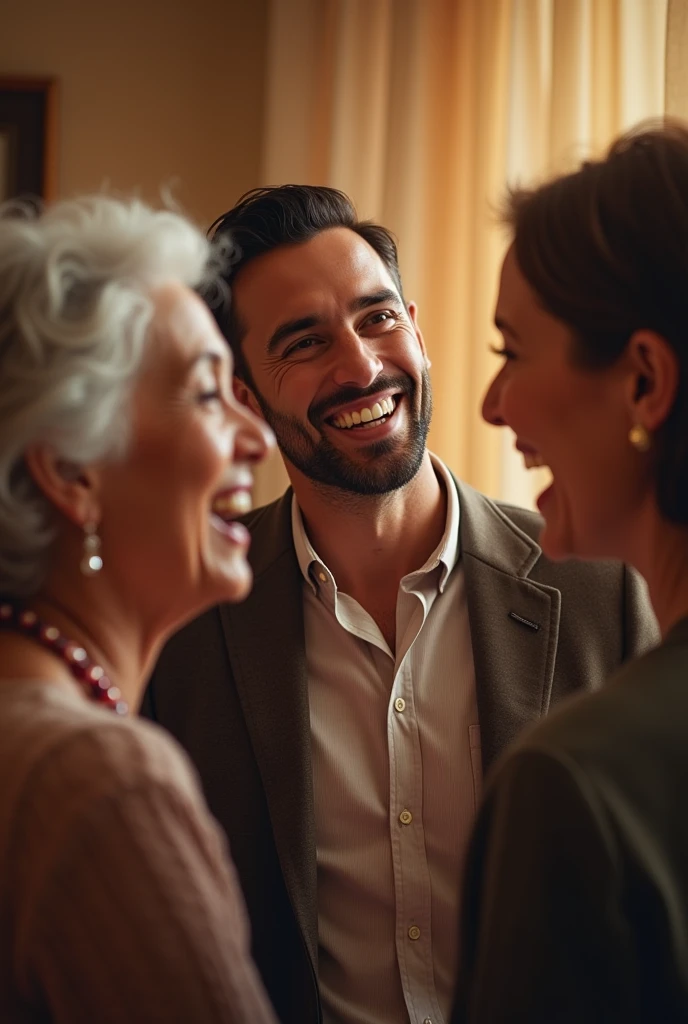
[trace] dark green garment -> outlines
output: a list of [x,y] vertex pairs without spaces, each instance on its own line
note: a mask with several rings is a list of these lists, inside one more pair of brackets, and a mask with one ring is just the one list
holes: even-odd
[[489,782],[472,841],[465,880],[461,978],[451,1024],[516,1024],[602,1024],[688,1021],[688,622],[687,618],[675,626],[662,645],[620,670],[604,690],[568,701],[520,739],[498,763]]

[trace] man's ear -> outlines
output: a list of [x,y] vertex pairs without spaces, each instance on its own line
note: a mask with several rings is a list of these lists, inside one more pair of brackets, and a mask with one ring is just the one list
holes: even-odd
[[426,368],[431,367],[431,362],[428,356],[427,351],[422,332],[418,324],[417,315],[418,309],[417,305],[413,300],[407,304],[408,314],[416,334],[423,356],[424,356]]
[[264,420],[263,412],[256,398],[254,393],[244,381],[235,375],[233,378],[233,391],[237,401],[246,406],[255,414],[259,417]]
[[632,423],[642,425],[650,434],[660,428],[669,415],[676,399],[680,375],[679,359],[675,351],[662,335],[650,330],[639,330],[632,335],[628,343],[626,353],[630,363],[630,370],[628,400]]
[[45,443],[36,443],[29,446],[23,455],[30,474],[37,486],[54,506],[71,522],[80,527],[89,522],[99,522],[101,514],[98,492],[99,475],[94,467],[76,465],[59,458],[53,447]]

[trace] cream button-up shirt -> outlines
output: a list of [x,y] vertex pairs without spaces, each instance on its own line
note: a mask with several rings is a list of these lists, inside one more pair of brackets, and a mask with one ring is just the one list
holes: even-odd
[[456,975],[460,884],[464,856],[481,788],[481,757],[474,670],[459,544],[459,502],[455,483],[443,463],[433,455],[433,466],[448,495],[444,537],[424,566],[402,578],[397,599],[396,624],[397,650],[392,652],[371,616],[353,599],[337,589],[336,580],[310,544],[296,500],[291,507],[295,548],[302,574],[312,744],[318,879],[319,973],[325,1024],[442,1024],[449,1016]]

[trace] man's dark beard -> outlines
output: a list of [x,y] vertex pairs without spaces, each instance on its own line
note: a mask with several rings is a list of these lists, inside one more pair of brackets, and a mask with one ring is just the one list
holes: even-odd
[[298,419],[274,411],[254,388],[254,393],[266,420],[275,434],[282,455],[310,480],[360,495],[382,495],[403,487],[413,479],[419,470],[423,459],[432,411],[432,394],[428,371],[423,368],[419,409],[416,410],[418,386],[410,377],[380,375],[370,387],[365,389],[343,388],[335,395],[311,407],[308,412],[309,420],[317,430],[332,409],[345,403],[367,398],[384,390],[404,394],[408,406],[409,428],[405,442],[396,437],[377,441],[358,449],[358,456],[367,459],[364,463],[356,462],[322,436],[316,442]]

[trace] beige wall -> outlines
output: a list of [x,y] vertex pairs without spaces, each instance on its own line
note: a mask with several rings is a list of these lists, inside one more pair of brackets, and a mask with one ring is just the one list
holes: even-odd
[[259,183],[263,126],[263,96],[267,42],[267,0],[40,0],[0,0],[0,75],[55,76],[59,80],[58,187],[60,196],[95,189],[107,182],[120,192],[140,188],[142,196],[155,201],[166,182],[186,211],[205,225],[234,202],[238,195]]

